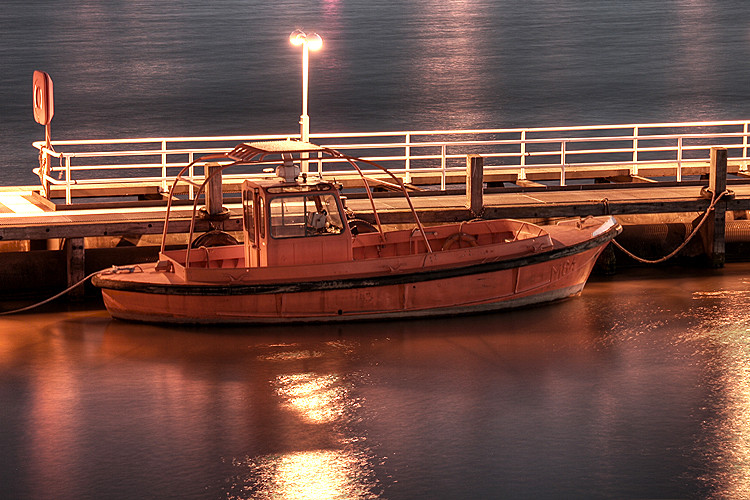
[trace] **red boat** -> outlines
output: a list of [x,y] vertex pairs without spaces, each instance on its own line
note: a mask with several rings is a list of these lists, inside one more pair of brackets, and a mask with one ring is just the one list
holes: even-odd
[[[92,282],[102,289],[105,304],[112,317],[128,320],[171,323],[263,323],[318,322],[448,315],[505,309],[561,299],[580,293],[601,251],[622,229],[613,217],[591,217],[542,226],[515,220],[478,220],[427,227],[422,224],[401,181],[385,169],[408,200],[414,219],[413,229],[386,230],[381,223],[366,177],[362,175],[375,220],[372,232],[357,231],[358,226],[350,223],[337,186],[318,177],[299,175],[295,161],[303,161],[311,155],[347,162],[361,175],[360,163],[375,164],[323,147],[295,140],[241,144],[229,153],[204,157],[193,163],[224,160],[221,170],[236,165],[258,165],[277,160],[276,177],[259,180],[245,180],[242,186],[244,233],[243,243],[209,246],[222,238],[188,237],[194,243],[183,249],[167,251],[163,240],[158,263],[136,265],[135,272],[101,272]],[[168,205],[164,231],[166,238],[170,209]],[[182,179],[178,174],[171,189]],[[211,181],[210,175],[198,193]]]

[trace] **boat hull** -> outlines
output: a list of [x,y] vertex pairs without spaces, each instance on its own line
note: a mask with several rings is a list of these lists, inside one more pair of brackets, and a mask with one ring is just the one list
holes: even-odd
[[[580,293],[600,253],[614,235],[610,231],[597,237],[573,246],[495,262],[483,262],[470,266],[355,279],[341,278],[274,285],[253,286],[248,284],[231,286],[138,283],[109,280],[105,277],[98,277],[96,284],[101,287],[105,304],[111,315],[116,318],[143,322],[217,324],[224,323],[264,323],[323,322],[453,315],[507,309],[563,299]],[[157,273],[144,265],[144,274]]]

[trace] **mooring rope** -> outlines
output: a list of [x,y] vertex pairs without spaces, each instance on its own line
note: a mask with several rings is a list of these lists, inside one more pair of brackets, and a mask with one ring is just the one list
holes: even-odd
[[[640,257],[627,250],[619,243],[613,239],[612,242],[616,247],[635,260],[642,263],[649,264],[658,264],[666,261],[678,254],[692,239],[698,232],[704,223],[708,219],[708,215],[722,197],[730,193],[730,191],[726,190],[718,195],[712,192],[712,198],[711,202],[701,218],[700,222],[696,226],[681,245],[669,254],[659,259],[651,260]],[[711,190],[706,189],[707,192]]]
[[103,269],[92,273],[88,275],[76,283],[70,286],[64,290],[53,296],[40,302],[15,310],[0,312],[0,316],[9,315],[27,311],[34,309],[50,302],[68,293],[74,289],[82,285],[95,275],[100,273],[107,274],[113,274],[119,272],[135,272],[136,268],[140,269],[140,266],[111,266],[113,267]]

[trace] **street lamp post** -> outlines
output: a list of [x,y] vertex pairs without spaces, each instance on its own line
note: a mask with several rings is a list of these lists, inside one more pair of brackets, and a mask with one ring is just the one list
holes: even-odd
[[[296,46],[302,45],[302,113],[300,117],[300,136],[302,142],[309,142],[309,117],[307,113],[308,85],[309,51],[318,51],[322,46],[322,39],[317,33],[307,34],[303,31],[298,29],[291,33],[289,39],[292,44]],[[307,172],[307,161],[302,162],[302,171]]]

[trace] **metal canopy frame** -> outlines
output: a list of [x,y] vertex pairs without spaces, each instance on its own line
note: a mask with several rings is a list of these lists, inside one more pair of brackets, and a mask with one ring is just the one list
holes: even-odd
[[[194,232],[198,200],[209,182],[222,171],[233,166],[265,163],[269,161],[268,156],[279,155],[279,161],[293,159],[294,155],[298,155],[298,160],[302,160],[302,155],[313,153],[322,153],[334,158],[346,161],[358,172],[364,184],[381,237],[385,241],[385,234],[377,210],[372,192],[366,177],[357,163],[364,163],[379,168],[393,179],[399,187],[408,204],[428,252],[432,252],[427,235],[403,183],[398,177],[384,167],[372,161],[346,155],[334,149],[302,141],[288,140],[282,140],[242,143],[227,153],[206,155],[191,162],[182,168],[175,178],[169,191],[160,252],[165,252],[167,234],[172,202],[177,184],[182,180],[198,188],[194,200],[186,256],[186,267],[189,266],[190,250]],[[182,175],[196,164],[221,159],[228,159],[233,161],[219,167],[200,184]]]
[[327,153],[335,157],[334,150],[307,142],[292,140],[280,140],[276,141],[267,141],[247,143],[243,143],[237,146],[225,156],[237,162],[248,163],[264,162],[267,156],[275,154],[297,154],[312,153],[316,152],[321,153]]

